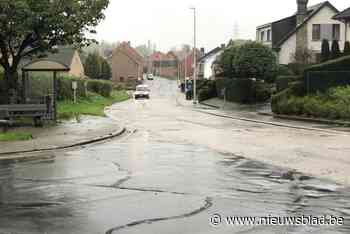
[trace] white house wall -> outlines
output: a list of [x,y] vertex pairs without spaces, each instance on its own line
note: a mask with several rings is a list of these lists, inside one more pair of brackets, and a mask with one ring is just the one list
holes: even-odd
[[206,59],[204,65],[204,72],[203,76],[205,79],[209,79],[214,76],[214,75],[212,67],[213,64],[221,53],[223,52],[221,51],[217,53],[212,55],[207,58]]
[[296,49],[296,34],[293,34],[288,40],[284,42],[278,54],[280,55],[278,57],[280,65],[281,64],[288,64],[292,62],[293,62],[293,57],[295,53]]
[[345,37],[345,24],[339,21],[331,19],[338,12],[336,12],[332,9],[330,7],[326,6],[326,7],[322,8],[318,13],[309,20],[307,25],[308,37],[308,48],[311,50],[320,52],[321,50],[322,41],[312,41],[312,30],[313,24],[340,24],[340,39],[339,44],[341,51],[344,47]]

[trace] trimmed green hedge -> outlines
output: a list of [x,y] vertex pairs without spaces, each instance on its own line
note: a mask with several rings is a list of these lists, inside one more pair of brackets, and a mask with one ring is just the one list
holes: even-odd
[[303,97],[305,93],[305,90],[304,83],[300,81],[296,81],[298,82],[293,82],[289,84],[289,88],[286,89],[272,96],[271,103],[272,112],[278,114],[288,114],[288,106],[286,106],[286,103],[290,97],[294,96],[299,97]]
[[199,102],[212,98],[217,97],[216,86],[216,82],[211,80],[206,80],[202,79],[204,80],[198,80],[197,88],[198,98]]
[[217,94],[222,98],[222,90],[226,87],[226,98],[228,101],[242,103],[249,103],[262,102],[266,101],[270,98],[271,94],[270,87],[268,84],[258,81],[254,81],[250,79],[233,79],[221,78],[216,80],[216,84]]
[[65,76],[61,76],[63,77],[59,77],[57,81],[58,83],[58,100],[73,100],[74,96],[74,93],[72,87],[72,82],[75,81],[76,81],[78,86],[77,91],[77,97],[79,98],[88,96],[87,95],[85,85],[86,80],[73,77]]
[[92,92],[97,93],[104,97],[110,97],[113,90],[113,86],[112,82],[108,81],[100,80],[89,80],[87,84],[87,89]]
[[74,93],[72,89],[72,81],[76,81],[78,85],[77,94],[78,98],[83,98],[87,96],[87,95],[86,91],[93,92],[105,97],[110,97],[113,90],[113,86],[112,82],[103,80],[98,80],[82,79],[71,77],[66,76],[64,77],[60,77],[58,80],[58,88],[59,86],[58,99],[61,100],[72,100],[74,97]]
[[325,93],[321,93],[309,95],[301,97],[293,96],[294,95],[288,96],[288,89],[279,94],[279,101],[273,105],[273,111],[278,114],[291,115],[300,115],[310,117],[333,119],[343,119],[350,120],[350,86],[346,87],[342,87],[332,88]]

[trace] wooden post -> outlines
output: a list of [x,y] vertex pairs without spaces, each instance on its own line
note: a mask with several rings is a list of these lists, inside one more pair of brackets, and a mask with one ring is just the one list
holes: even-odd
[[57,86],[57,73],[58,72],[54,71],[53,76],[53,104],[54,112],[53,114],[55,115],[53,116],[54,118],[55,123],[57,120],[57,101],[56,103],[57,97],[57,91],[58,93]]

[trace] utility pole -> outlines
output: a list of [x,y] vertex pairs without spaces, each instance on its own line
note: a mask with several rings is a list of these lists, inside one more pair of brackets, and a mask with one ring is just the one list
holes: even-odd
[[194,83],[193,88],[193,94],[194,94],[193,98],[193,102],[196,106],[197,102],[196,82],[197,78],[197,63],[196,46],[196,12],[196,8],[194,7],[189,8],[192,10],[193,10],[194,16],[194,40],[193,57],[193,79]]

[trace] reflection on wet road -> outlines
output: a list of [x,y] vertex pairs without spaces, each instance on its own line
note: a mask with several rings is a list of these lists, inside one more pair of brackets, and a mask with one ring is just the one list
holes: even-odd
[[[140,122],[135,122],[129,127],[130,133],[119,139],[69,151],[43,153],[40,158],[19,162],[2,162],[0,168],[0,233],[152,233],[269,233],[350,233],[350,189],[325,181],[320,180],[285,169],[275,167],[255,161],[249,160],[239,155],[216,151],[184,141],[168,139],[148,127],[145,118],[157,118],[141,112],[138,116]],[[213,227],[209,224],[210,216],[216,213],[233,216],[290,216],[311,215],[315,216],[332,215],[345,218],[345,225],[332,227],[328,226],[223,226]],[[176,132],[179,126],[163,124],[166,131]],[[136,107],[143,109],[152,104],[146,102],[144,107]],[[140,105],[131,101],[128,105]],[[125,122],[131,121],[126,117]]]

